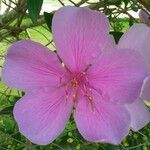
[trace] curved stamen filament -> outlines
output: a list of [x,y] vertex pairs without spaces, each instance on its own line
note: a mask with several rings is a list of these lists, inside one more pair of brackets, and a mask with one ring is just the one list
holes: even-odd
[[77,101],[77,93],[76,91],[73,95],[73,102],[76,103]]

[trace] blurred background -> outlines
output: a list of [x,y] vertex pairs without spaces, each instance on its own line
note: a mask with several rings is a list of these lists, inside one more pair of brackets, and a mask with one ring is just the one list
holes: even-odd
[[[70,5],[79,7],[86,6],[92,9],[100,11],[106,14],[110,21],[110,32],[114,37],[117,44],[119,39],[126,30],[135,23],[143,22],[149,26],[150,24],[150,17],[149,13],[150,9],[150,0],[0,0],[0,78],[1,80],[1,72],[4,60],[8,47],[14,42],[23,39],[30,39],[38,42],[48,47],[53,51],[55,50],[55,46],[53,40],[51,32],[51,23],[54,12],[60,7]],[[63,150],[150,150],[150,125],[148,125],[140,131],[133,133],[131,130],[128,136],[120,145],[116,146],[109,144],[96,144],[85,141],[80,135],[77,130],[74,122],[72,116],[64,131],[53,143],[46,146],[40,146],[33,144],[24,137],[18,132],[18,128],[16,123],[13,118],[12,113],[13,107],[16,101],[22,97],[24,93],[8,87],[0,80],[0,146],[0,150]],[[140,10],[143,10],[147,15],[147,20],[139,19],[139,14],[138,16]],[[146,103],[147,106],[150,107],[150,103]]]

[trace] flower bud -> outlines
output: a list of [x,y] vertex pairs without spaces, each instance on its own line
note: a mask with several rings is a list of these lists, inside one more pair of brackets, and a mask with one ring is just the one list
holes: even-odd
[[149,26],[150,26],[150,15],[143,10],[140,10],[139,15],[140,21]]

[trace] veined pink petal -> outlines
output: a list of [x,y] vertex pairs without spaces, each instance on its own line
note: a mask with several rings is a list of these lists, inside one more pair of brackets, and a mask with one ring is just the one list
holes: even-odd
[[82,70],[90,64],[92,59],[98,56],[98,54],[106,48],[114,46],[114,42],[112,38],[110,37],[109,32],[109,25],[108,20],[105,15],[99,12],[91,10],[90,9],[85,7],[80,8],[68,6],[69,7],[64,7],[58,10],[55,14],[53,18],[52,27],[52,29],[54,37],[54,42],[55,42],[58,54],[62,59],[67,66],[71,71],[76,72],[77,72]]
[[32,142],[36,144],[43,145],[49,144],[50,143],[57,138],[64,129],[67,121],[69,119],[71,112],[72,104],[72,100],[69,98],[65,100],[65,93],[64,89],[55,89],[55,91],[42,91],[42,90],[37,93],[29,93],[22,98],[22,99],[17,102],[14,108],[14,116],[17,122],[19,127],[19,131]]
[[115,144],[119,144],[128,133],[130,122],[130,117],[127,111],[123,106],[104,101],[101,97],[94,93],[93,95],[93,99],[91,102],[84,96],[80,97],[74,114],[75,120],[79,131],[84,138],[89,141],[94,142],[102,142]]
[[90,84],[94,88],[101,93],[104,98],[104,99],[112,101],[118,103],[131,103],[135,100],[136,100],[140,93],[141,88],[145,77],[148,75],[147,72],[144,62],[141,56],[137,53],[135,51],[129,50],[117,49],[119,50],[114,50],[107,52],[103,53],[99,59],[98,59],[97,63],[93,64],[91,68],[89,68],[88,72],[87,72]]
[[[137,25],[133,25],[121,38],[118,45],[119,48],[125,48],[137,51],[143,56],[149,70],[149,74],[150,72],[150,41],[150,28],[143,24],[135,24]],[[144,86],[142,90],[142,97],[147,100],[148,99],[150,99],[150,93],[149,91],[150,83],[149,81],[144,83]],[[138,37],[136,36],[139,35]]]
[[[126,33],[124,33],[120,40],[118,44],[118,48],[129,49],[137,51],[141,53],[141,54],[144,58],[150,71],[150,42],[149,44],[150,38],[150,27],[148,27],[144,24],[137,24],[133,25]],[[138,38],[137,36],[138,34]]]
[[49,49],[45,47],[38,43],[28,40],[24,40],[14,43],[8,50],[8,54],[7,54],[2,73],[2,78],[9,86],[17,88],[23,90],[27,90],[31,89],[38,88],[53,86],[59,86],[60,79],[63,75],[65,72],[63,67],[61,67],[61,64],[58,59],[55,53],[50,51]]
[[150,113],[148,109],[145,105],[143,101],[144,100],[138,99],[136,101],[131,104],[126,105],[126,107],[129,113],[130,113],[131,119],[131,125],[130,125],[132,129],[132,130],[137,131],[144,127],[144,126],[150,122]]
[[149,100],[150,102],[150,76],[148,76],[144,81],[142,88],[140,97],[145,100]]

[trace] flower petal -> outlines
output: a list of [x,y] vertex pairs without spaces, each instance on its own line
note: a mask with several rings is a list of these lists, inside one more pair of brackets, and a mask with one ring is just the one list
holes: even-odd
[[143,101],[144,100],[138,99],[134,102],[134,103],[126,105],[126,107],[129,113],[130,113],[131,119],[131,126],[132,130],[137,131],[142,128],[147,124],[150,122],[150,113],[148,109],[145,105]]
[[70,70],[75,72],[83,70],[90,62],[93,58],[97,57],[97,56],[104,48],[114,46],[114,43],[112,38],[110,37],[109,32],[109,25],[108,20],[105,15],[99,12],[91,10],[90,9],[85,7],[80,8],[68,6],[69,7],[64,7],[58,10],[55,14],[53,18],[52,27],[53,34],[54,36],[54,40],[58,54],[63,60],[65,64]]
[[146,25],[150,26],[150,22],[149,15],[148,13],[141,9],[139,12],[139,17],[140,21],[146,24]]
[[75,120],[79,131],[84,138],[89,141],[94,142],[102,142],[106,143],[119,144],[128,133],[130,122],[130,117],[125,107],[104,101],[101,97],[94,93],[93,100],[90,104],[89,100],[84,96],[80,97],[74,114]]
[[144,81],[142,88],[140,97],[145,100],[149,100],[150,102],[150,76],[148,76]]
[[25,40],[14,43],[8,50],[8,54],[7,54],[2,73],[2,78],[9,86],[17,88],[22,90],[26,90],[51,86],[58,86],[60,81],[61,76],[65,73],[64,68],[61,67],[61,64],[58,59],[55,53],[54,52],[50,52],[48,48],[45,47],[38,43],[28,40]]
[[65,97],[65,91],[62,89],[56,89],[53,91],[54,90],[46,91],[40,91],[37,93],[29,93],[22,98],[22,99],[17,102],[14,108],[14,116],[17,122],[19,127],[19,131],[32,142],[36,144],[43,145],[45,145],[50,143],[57,138],[64,129],[67,121],[69,118],[71,113],[72,103],[72,102],[69,98],[66,102]]
[[[143,56],[146,62],[149,69],[149,73],[150,71],[150,41],[149,43],[150,39],[150,27],[145,26],[147,25],[141,24],[137,24],[133,25],[125,34],[124,33],[120,40],[118,44],[118,47],[121,48],[125,48],[133,50],[140,52]],[[139,35],[138,37],[136,36]]]
[[89,82],[91,85],[93,87],[107,99],[116,103],[131,103],[135,100],[136,100],[140,93],[141,88],[145,77],[148,75],[147,72],[145,65],[142,58],[139,54],[134,51],[130,50],[125,50],[120,49],[116,50],[115,50],[104,52],[95,64],[93,64],[87,73],[88,73]]
[[[137,25],[133,25],[121,38],[118,45],[119,48],[126,48],[140,52],[142,56],[143,56],[145,61],[146,61],[147,67],[149,70],[149,74],[150,72],[150,42],[149,44],[150,38],[150,28],[143,24],[135,24]],[[150,91],[149,93],[150,82],[148,78],[144,83],[141,94],[142,98],[146,100],[150,99]],[[137,39],[137,35],[139,35],[138,37]]]

